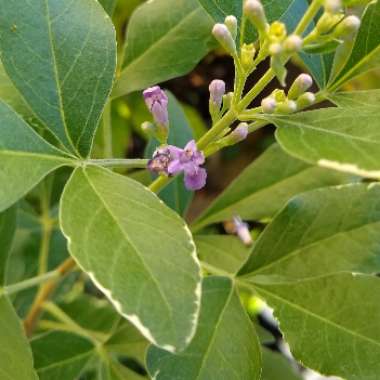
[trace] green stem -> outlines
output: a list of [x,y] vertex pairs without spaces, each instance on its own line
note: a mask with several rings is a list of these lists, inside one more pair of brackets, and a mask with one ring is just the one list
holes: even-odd
[[302,35],[306,30],[315,17],[322,5],[320,0],[313,0],[302,18],[299,23],[294,32],[294,34],[296,34],[302,36]]
[[112,106],[112,100],[109,100],[106,105],[104,110],[103,117],[103,137],[104,151],[103,153],[105,158],[112,158],[113,156],[113,150],[112,146],[113,144],[112,139],[113,141],[112,128],[111,110]]
[[146,168],[148,164],[149,160],[147,159],[92,159],[85,161],[85,164],[91,165],[95,165],[105,167],[109,167],[138,168]]
[[4,287],[1,292],[4,294],[11,295],[16,293],[30,288],[39,285],[48,281],[59,277],[60,276],[59,272],[55,271],[51,271],[43,274],[14,284],[10,285]]

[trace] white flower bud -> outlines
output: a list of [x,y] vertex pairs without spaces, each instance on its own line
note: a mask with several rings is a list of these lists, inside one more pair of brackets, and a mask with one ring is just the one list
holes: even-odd
[[292,100],[294,100],[298,98],[303,94],[312,86],[313,82],[313,80],[311,76],[307,74],[300,74],[296,79],[292,85],[288,93],[288,98]]
[[356,16],[352,15],[347,17],[336,27],[336,28],[334,32],[334,37],[337,38],[350,39],[355,32],[357,32],[360,27],[361,23],[361,20]]
[[299,109],[303,109],[308,107],[312,105],[316,102],[316,95],[310,92],[306,92],[297,99],[297,108]]
[[278,104],[276,108],[276,113],[285,114],[289,114],[293,113],[297,111],[297,104],[295,101],[291,100],[287,100],[287,101]]
[[222,106],[223,96],[225,95],[226,85],[224,81],[216,79],[211,82],[209,86],[210,98],[210,102],[214,103],[215,104],[220,108],[221,104]]
[[236,40],[238,28],[238,22],[236,17],[232,15],[225,17],[225,24],[229,30],[234,40],[235,38]]
[[283,44],[284,51],[290,54],[293,54],[298,52],[301,51],[303,43],[303,42],[302,38],[297,35],[289,35],[291,36],[287,37]]
[[326,11],[332,14],[336,14],[340,12],[342,9],[342,0],[325,0],[325,2],[324,7]]
[[230,31],[226,25],[218,23],[219,24],[215,24],[213,28],[212,33],[216,39],[225,50],[232,55],[236,55],[236,44],[234,39]]
[[281,44],[279,43],[271,43],[269,47],[269,54],[272,56],[276,56],[280,55],[283,51],[283,48]]
[[244,5],[244,13],[247,17],[257,29],[258,30],[260,34],[265,34],[268,28],[268,23],[266,18],[265,11],[263,6],[259,0],[247,0]]
[[240,123],[233,131],[230,136],[231,136],[231,141],[235,144],[240,142],[246,139],[248,135],[248,124],[246,123]]
[[263,113],[270,114],[271,114],[275,111],[277,103],[275,99],[271,97],[267,97],[262,100],[261,105]]

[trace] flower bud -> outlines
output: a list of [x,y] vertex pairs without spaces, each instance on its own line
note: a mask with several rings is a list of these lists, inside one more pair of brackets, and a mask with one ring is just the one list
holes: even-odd
[[247,246],[249,246],[253,244],[253,240],[249,230],[249,226],[247,223],[243,222],[241,218],[235,216],[233,219],[234,228],[235,232],[241,241]]
[[316,95],[310,92],[306,92],[298,98],[296,102],[297,102],[297,108],[299,109],[303,109],[308,107],[314,104],[316,100]]
[[236,44],[234,39],[230,31],[226,25],[218,23],[219,24],[215,24],[213,28],[212,33],[216,39],[220,44],[229,54],[234,55],[235,55],[237,51],[236,48]]
[[278,104],[276,108],[276,113],[285,114],[289,114],[293,113],[297,111],[297,104],[295,101],[291,100],[287,100],[287,101]]
[[286,53],[291,54],[297,53],[297,52],[301,51],[303,43],[303,42],[302,38],[297,35],[292,35],[288,37],[287,37],[283,44],[283,47]]
[[342,1],[340,0],[325,0],[325,2],[324,7],[326,11],[332,14],[336,14],[340,12],[342,9]]
[[248,135],[248,124],[246,123],[240,123],[231,133],[229,136],[231,143],[231,145],[234,144],[238,143],[246,139]]
[[263,113],[270,114],[274,113],[277,103],[275,99],[271,97],[267,97],[262,100],[261,105]]
[[209,86],[210,98],[210,102],[214,103],[219,109],[221,106],[223,101],[223,97],[225,94],[226,86],[224,81],[222,80],[218,80],[218,79],[212,81]]
[[229,30],[234,40],[235,40],[237,36],[238,26],[237,18],[235,16],[231,15],[226,17],[224,22],[227,27]]
[[259,34],[263,35],[267,33],[268,27],[268,23],[266,18],[265,11],[263,6],[259,0],[247,0],[244,5],[244,13],[246,16],[256,28],[258,30]]
[[284,90],[277,89],[273,91],[271,97],[273,97],[277,103],[284,102],[287,98],[287,97]]
[[269,47],[269,54],[272,56],[276,56],[280,55],[283,51],[282,45],[279,43],[271,43]]
[[244,69],[248,72],[252,71],[254,67],[254,59],[256,52],[256,50],[254,44],[243,44],[241,48],[241,63]]
[[307,74],[300,74],[296,79],[292,85],[288,93],[288,98],[292,100],[296,99],[304,93],[312,86],[313,82],[313,80],[311,76]]
[[269,32],[269,37],[272,42],[283,42],[285,39],[287,35],[287,31],[286,26],[285,24],[279,21],[275,21],[270,25]]
[[336,27],[336,28],[334,32],[334,37],[337,38],[347,39],[351,38],[353,34],[357,32],[361,24],[361,20],[356,16],[352,15],[347,17]]
[[341,15],[335,15],[328,13],[324,13],[318,21],[316,27],[317,32],[320,34],[325,34],[331,32],[332,29],[341,21],[342,17]]

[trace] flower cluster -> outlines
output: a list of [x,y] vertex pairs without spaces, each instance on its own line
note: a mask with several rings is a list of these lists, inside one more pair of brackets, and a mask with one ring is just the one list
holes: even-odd
[[207,173],[205,169],[201,167],[205,162],[204,154],[198,150],[195,141],[191,140],[183,149],[170,145],[159,147],[155,152],[152,159],[148,162],[148,169],[156,173],[172,176],[182,173],[184,173],[184,179],[186,188],[190,190],[199,190],[205,186],[207,177]]

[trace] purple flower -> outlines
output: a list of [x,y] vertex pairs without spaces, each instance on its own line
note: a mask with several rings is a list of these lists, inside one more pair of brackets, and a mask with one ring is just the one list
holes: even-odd
[[148,169],[154,172],[170,175],[176,175],[183,172],[184,174],[185,187],[190,190],[199,190],[205,186],[207,177],[206,169],[199,167],[204,164],[205,160],[204,154],[198,150],[195,141],[191,140],[183,149],[170,145],[157,149],[154,154],[152,159],[148,164]]
[[154,86],[145,90],[143,93],[146,105],[152,114],[156,123],[159,125],[169,126],[168,107],[168,98],[164,91],[158,86]]

